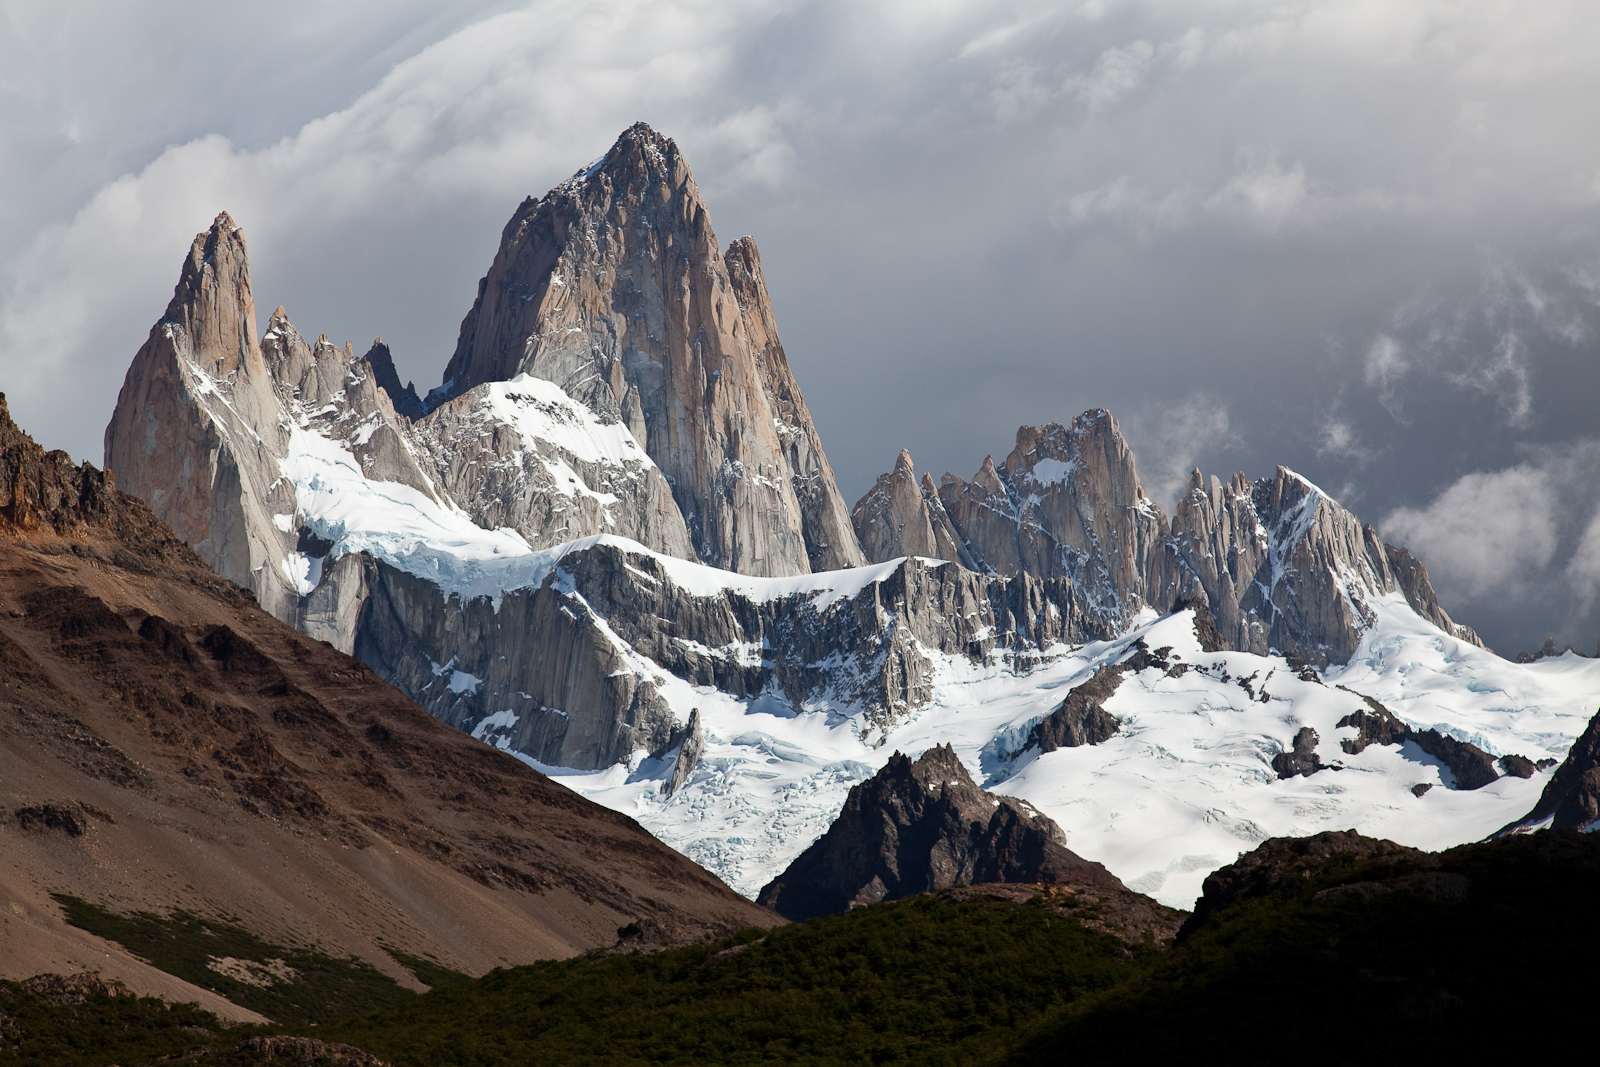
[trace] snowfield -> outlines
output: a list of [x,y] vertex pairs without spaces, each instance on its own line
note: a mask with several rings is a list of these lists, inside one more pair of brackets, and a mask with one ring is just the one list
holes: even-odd
[[[678,679],[615,639],[631,668],[656,682],[681,724],[698,708],[705,736],[704,752],[688,783],[669,799],[661,794],[676,753],[590,772],[547,766],[513,753],[589,798],[626,814],[751,897],[829,827],[852,786],[872,776],[896,749],[912,755],[949,742],[980,784],[1029,801],[1061,825],[1074,852],[1103,863],[1131,887],[1176,907],[1191,907],[1206,874],[1270,837],[1348,828],[1432,850],[1482,838],[1530,811],[1552,771],[1525,780],[1507,776],[1476,791],[1454,790],[1448,770],[1411,743],[1345,754],[1338,743],[1355,732],[1336,723],[1373,696],[1414,728],[1433,728],[1499,755],[1560,760],[1600,704],[1600,662],[1570,655],[1521,666],[1455,639],[1420,618],[1398,593],[1372,602],[1377,618],[1349,663],[1316,682],[1301,680],[1281,657],[1200,651],[1190,611],[1159,619],[1149,612],[1116,641],[1052,650],[1035,669],[986,668],[928,651],[937,668],[933,701],[868,744],[859,709],[825,703],[797,709],[772,694],[744,700]],[[330,558],[363,551],[467,599],[540,584],[573,552],[603,542],[654,556],[626,538],[595,537],[535,552],[513,529],[481,530],[461,511],[406,486],[369,480],[350,451],[303,422],[295,426],[284,473],[295,485],[300,521],[335,545]],[[1103,745],[1017,754],[1029,730],[1100,666],[1122,660],[1139,640],[1189,667],[1179,676],[1153,668],[1127,675],[1105,707],[1122,725]],[[824,605],[893,575],[899,562],[784,579],[755,578],[655,554],[671,581],[698,597],[733,589],[757,601],[809,590]],[[518,380],[493,398],[527,435],[555,435],[573,452],[633,460],[644,454],[621,427],[605,427],[605,437],[566,412],[542,383]],[[1321,760],[1340,768],[1280,781],[1270,764],[1307,725],[1317,732]],[[473,735],[504,748],[516,714],[498,710],[476,724]],[[305,592],[319,578],[302,559],[283,562]]]
[[[1531,810],[1552,770],[1525,780],[1508,776],[1475,791],[1452,790],[1450,771],[1411,743],[1345,754],[1338,743],[1356,732],[1336,722],[1365,703],[1338,685],[1376,698],[1413,727],[1437,729],[1491,752],[1560,760],[1600,704],[1600,662],[1571,655],[1521,666],[1447,636],[1418,617],[1398,595],[1385,601],[1357,656],[1318,683],[1301,681],[1281,658],[1200,651],[1190,612],[1144,621],[1114,642],[1087,645],[1027,674],[976,671],[964,662],[947,664],[931,705],[892,730],[879,747],[861,743],[857,720],[828,707],[796,713],[769,697],[744,702],[681,683],[667,694],[684,715],[699,707],[706,736],[705,752],[687,786],[667,800],[658,786],[671,773],[671,756],[593,772],[538,768],[577,791],[637,819],[659,837],[752,897],[830,825],[852,786],[875,773],[896,749],[914,756],[936,744],[951,743],[977,781],[998,792],[1026,799],[1061,825],[1074,852],[1104,864],[1130,886],[1175,907],[1191,907],[1206,874],[1269,838],[1348,828],[1432,850],[1483,838]],[[1105,708],[1122,722],[1119,732],[1103,744],[1004,758],[1099,665],[1122,660],[1139,639],[1191,667],[1179,678],[1154,668],[1128,674]],[[1281,781],[1270,764],[1305,725],[1317,730],[1322,761],[1343,767]],[[1239,682],[1251,678],[1253,698]],[[1414,786],[1435,786],[1419,797]]]

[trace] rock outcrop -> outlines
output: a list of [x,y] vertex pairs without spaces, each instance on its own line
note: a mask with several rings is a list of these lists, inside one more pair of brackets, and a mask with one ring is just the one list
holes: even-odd
[[1305,838],[1272,838],[1261,843],[1257,848],[1207,876],[1193,912],[1178,935],[1180,940],[1212,919],[1219,912],[1240,901],[1294,892],[1323,871],[1342,865],[1385,863],[1401,864],[1423,861],[1429,854],[1388,840],[1366,837],[1353,831],[1326,831]]
[[[1439,605],[1424,567],[1404,549],[1384,544],[1376,533],[1306,479],[1281,466],[1272,477],[1253,482],[1240,473],[1226,484],[1195,471],[1171,521],[1143,493],[1132,452],[1112,416],[1099,408],[1082,413],[1068,426],[1020,427],[1015,448],[998,467],[988,456],[970,483],[947,472],[938,490],[945,513],[975,568],[989,573],[1068,577],[1089,608],[1113,628],[1126,627],[1140,610],[1206,600],[1211,629],[1229,648],[1261,654],[1275,651],[1321,667],[1347,662],[1376,616],[1375,601],[1398,590],[1417,613],[1458,639],[1482,645],[1472,629],[1454,623]],[[925,526],[937,529],[937,516],[923,513],[908,483],[909,457],[857,504],[859,537],[874,559],[903,548],[894,535],[922,545]]]
[[1036,746],[1042,754],[1061,748],[1103,743],[1120,730],[1120,722],[1102,706],[1116,691],[1125,675],[1152,667],[1165,671],[1171,669],[1164,653],[1171,650],[1163,648],[1152,653],[1141,639],[1128,656],[1119,662],[1101,667],[1086,681],[1073,688],[1058,707],[1031,729],[1022,750]]
[[486,382],[503,381],[524,373],[554,382],[608,423],[622,423],[665,473],[699,559],[720,568],[761,576],[810,573],[813,557],[828,567],[860,561],[841,501],[776,336],[752,244],[731,250],[743,278],[736,284],[710,225],[706,206],[677,144],[640,123],[627,130],[603,158],[537,200],[528,197],[513,216],[460,335],[434,403]]
[[413,421],[422,418],[426,413],[426,407],[410,381],[402,388],[389,348],[380,337],[375,339],[370,349],[362,358],[371,366],[376,383],[387,395],[397,413]]
[[1297,734],[1291,747],[1275,756],[1272,761],[1272,767],[1281,780],[1300,776],[1309,776],[1325,768],[1316,750],[1320,739],[1312,727],[1303,727]]
[[[1467,790],[1477,789],[1494,781],[1500,776],[1496,769],[1496,759],[1479,747],[1441,733],[1437,729],[1416,730],[1403,722],[1378,701],[1362,694],[1356,694],[1365,701],[1369,708],[1350,713],[1339,720],[1338,727],[1356,727],[1357,734],[1340,742],[1342,749],[1348,754],[1360,754],[1369,744],[1398,745],[1410,741],[1445,765],[1451,773],[1451,788]],[[1510,767],[1533,766],[1524,756],[1508,755],[1502,761],[1510,761]],[[1319,767],[1299,772],[1308,774]],[[1530,777],[1531,772],[1519,776]]]
[[854,906],[975,883],[1076,881],[1118,888],[1122,885],[1100,865],[1083,860],[1065,847],[1064,837],[1056,824],[1021,801],[980,790],[949,746],[928,749],[916,762],[896,752],[876,777],[853,788],[842,812],[827,832],[762,891],[757,901],[796,921],[842,911]]
[[910,453],[902,449],[891,472],[879,476],[874,487],[855,504],[850,517],[863,552],[872,562],[883,562],[902,556],[920,556],[956,562],[969,569],[977,568],[950,519],[929,476],[924,474],[919,485]]
[[1600,713],[1596,713],[1545,787],[1538,802],[1528,815],[1500,830],[1496,836],[1542,828],[1593,831],[1600,828]]
[[1383,544],[1374,528],[1363,524],[1310,481],[1281,466],[1272,477],[1251,483],[1241,473],[1226,484],[1195,471],[1186,492],[1180,497],[1172,525],[1172,547],[1184,571],[1193,576],[1209,602],[1218,628],[1234,649],[1258,653],[1293,652],[1320,666],[1347,661],[1374,618],[1372,600],[1400,589],[1414,609],[1455,638],[1482,645],[1471,629],[1454,624],[1438,605],[1425,570],[1407,551]]

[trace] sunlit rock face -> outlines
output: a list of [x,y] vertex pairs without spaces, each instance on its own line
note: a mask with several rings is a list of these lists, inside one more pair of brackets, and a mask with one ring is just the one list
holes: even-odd
[[698,558],[711,565],[753,575],[790,575],[863,563],[833,477],[780,344],[753,240],[737,241],[724,257],[687,163],[675,143],[641,124],[628,129],[601,161],[537,199],[526,199],[506,227],[500,248],[465,320],[439,396],[454,396],[484,382],[505,380],[524,373],[556,383],[604,421],[623,423],[665,474]]

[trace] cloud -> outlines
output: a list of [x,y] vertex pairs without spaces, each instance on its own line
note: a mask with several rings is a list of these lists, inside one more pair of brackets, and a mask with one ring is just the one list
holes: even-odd
[[1243,216],[1259,229],[1271,232],[1300,221],[1310,196],[1311,188],[1304,166],[1298,162],[1287,168],[1279,162],[1278,153],[1254,148],[1240,149],[1241,168],[1217,190],[1207,202],[1210,208]]
[[1130,177],[1123,175],[1100,187],[1071,195],[1051,206],[1048,219],[1059,230],[1107,224],[1133,231],[1146,241],[1158,231],[1171,230],[1190,224],[1194,210],[1194,198],[1185,190],[1177,189],[1158,196],[1134,185]]
[[1557,491],[1548,472],[1524,465],[1503,471],[1469,473],[1448,487],[1425,509],[1399,508],[1387,515],[1382,524],[1385,535],[1413,549],[1427,564],[1437,584],[1476,599],[1492,593],[1520,593],[1550,562],[1556,549]]
[[[1362,466],[1374,457],[1373,451],[1362,442],[1362,431],[1353,422],[1330,415],[1323,418],[1319,427],[1319,441],[1316,451],[1319,456],[1328,456],[1351,460]],[[1348,502],[1349,492],[1340,494],[1340,499]]]
[[1592,438],[1563,446],[1535,450],[1528,461],[1500,470],[1471,472],[1444,488],[1424,507],[1401,507],[1389,513],[1380,523],[1385,538],[1410,547],[1427,565],[1436,587],[1445,597],[1472,602],[1504,597],[1542,597],[1549,617],[1588,612],[1600,581],[1600,443]]
[[1077,97],[1091,113],[1103,111],[1143,84],[1156,50],[1147,40],[1136,40],[1124,46],[1108,48],[1101,53],[1091,74],[1069,77],[1062,88]]
[[1232,427],[1227,406],[1214,397],[1196,396],[1177,403],[1147,408],[1123,422],[1123,430],[1138,458],[1141,481],[1148,497],[1168,511],[1172,511],[1192,472],[1204,458],[1238,444],[1240,440]]

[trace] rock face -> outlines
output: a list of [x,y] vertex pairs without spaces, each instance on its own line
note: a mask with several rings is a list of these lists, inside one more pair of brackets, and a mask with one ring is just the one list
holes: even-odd
[[[1164,612],[1198,597],[1207,601],[1212,630],[1232,649],[1262,654],[1275,650],[1323,667],[1346,662],[1375,618],[1373,601],[1399,590],[1414,610],[1452,636],[1482,645],[1471,629],[1454,623],[1440,607],[1423,566],[1405,550],[1383,544],[1377,533],[1304,478],[1280,466],[1273,477],[1253,482],[1238,474],[1227,485],[1196,470],[1171,522],[1143,493],[1132,452],[1109,413],[1096,409],[1081,414],[1067,427],[1056,424],[1018,429],[1016,446],[999,467],[988,456],[970,483],[948,472],[937,489],[942,510],[917,493],[907,452],[856,506],[854,517],[863,547],[874,560],[928,550],[990,574],[1069,578],[1090,610],[1112,629],[1123,629],[1146,607]],[[957,549],[940,536],[945,518],[961,544]]]
[[1569,754],[1552,776],[1535,807],[1528,815],[1498,832],[1497,836],[1543,827],[1592,831],[1600,827],[1600,713],[1597,713],[1570,749]]
[[747,235],[729,244],[724,260],[739,305],[746,338],[760,372],[800,508],[802,528],[812,572],[859,566],[867,561],[857,543],[852,524],[802,394],[791,372],[779,335],[755,240]]
[[873,489],[861,498],[852,510],[851,519],[863,551],[872,562],[883,562],[902,556],[923,556],[956,562],[969,569],[977,568],[950,519],[929,476],[924,474],[919,486],[910,453],[902,450],[891,473],[879,476]]
[[121,472],[121,488],[148,502],[157,514],[219,574],[255,592],[261,605],[283,618],[292,614],[296,591],[279,564],[294,548],[293,534],[274,528],[271,515],[293,511],[292,491],[280,477],[279,461],[287,445],[272,381],[259,347],[244,235],[224,212],[193,242],[171,301],[131,364],[105,437],[106,469]]
[[841,572],[840,587],[705,587],[715,572],[678,572],[659,557],[608,543],[571,549],[539,585],[506,592],[500,601],[447,599],[432,583],[368,559],[360,579],[369,589],[354,652],[435,715],[476,735],[553,765],[593,769],[623,761],[639,749],[658,757],[676,745],[683,729],[661,692],[662,672],[743,699],[765,694],[797,709],[821,701],[858,711],[864,736],[886,732],[930,699],[935,652],[957,657],[975,665],[1027,669],[1065,643],[1110,636],[1084,611],[1065,580],[998,579],[915,558],[880,573]]
[[1143,495],[1132,454],[1109,412],[1097,409],[1080,414],[1068,428],[1056,424],[1018,429],[1015,447],[998,469],[988,456],[970,483],[946,473],[938,492],[975,565],[990,572],[1008,576],[1026,572],[1038,577],[1068,577],[1094,612],[1119,629],[1148,603],[1167,609],[1176,578],[1166,551],[1166,523],[1159,509]]
[[761,576],[810,573],[813,558],[827,568],[862,562],[831,475],[777,339],[753,241],[728,250],[742,276],[736,285],[710,225],[704,201],[676,144],[639,123],[625,132],[603,159],[537,200],[527,199],[509,222],[436,395],[452,398],[482,383],[528,374],[554,382],[608,423],[623,423],[665,473],[699,559],[717,567]]
[[762,891],[757,901],[796,921],[846,910],[853,906],[974,883],[1077,881],[1121,889],[1121,884],[1100,865],[1083,860],[1066,848],[1057,824],[1016,799],[990,794],[976,786],[950,746],[932,748],[914,762],[897,752],[875,778],[853,788],[842,812],[829,831]]

